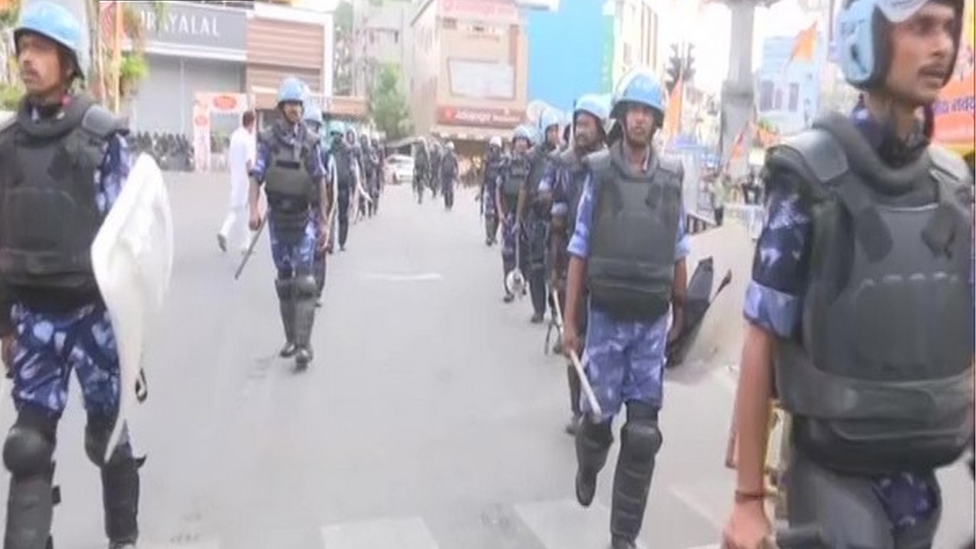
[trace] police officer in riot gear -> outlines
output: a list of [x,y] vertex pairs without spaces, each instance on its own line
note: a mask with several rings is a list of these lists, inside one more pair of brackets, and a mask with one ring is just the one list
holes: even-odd
[[560,142],[560,113],[548,109],[540,118],[539,127],[543,137],[543,142],[537,145],[531,152],[531,166],[530,173],[519,195],[518,218],[522,226],[521,259],[523,268],[527,268],[527,277],[534,312],[531,318],[531,323],[543,323],[548,299],[546,287],[545,257],[546,253],[546,234],[548,226],[549,206],[546,196],[538,192],[539,185],[545,173],[547,164],[556,155]]
[[452,209],[454,200],[454,188],[456,184],[459,173],[458,161],[455,152],[455,147],[453,142],[447,142],[441,162],[440,170],[441,174],[440,178],[442,183],[442,191],[445,207],[448,211]]
[[417,201],[419,205],[423,202],[424,189],[430,176],[430,160],[429,147],[426,139],[421,138],[419,142],[414,145],[414,166],[413,189],[417,196]]
[[517,208],[522,188],[526,185],[531,168],[531,160],[529,154],[535,135],[533,127],[522,125],[514,129],[511,154],[502,168],[502,175],[500,183],[496,188],[495,202],[497,215],[502,224],[502,246],[501,253],[503,261],[503,286],[505,290],[503,302],[510,303],[516,298],[507,284],[508,276],[518,267],[521,260],[518,243],[520,228],[517,216]]
[[353,196],[358,186],[358,180],[359,174],[354,152],[344,137],[345,126],[342,122],[333,120],[329,124],[329,132],[332,138],[332,143],[330,151],[330,155],[335,171],[338,196],[337,202],[338,232],[338,241],[340,250],[344,251],[348,237],[350,208]]
[[[578,206],[587,172],[583,161],[586,156],[603,148],[605,139],[604,128],[605,121],[609,114],[609,107],[601,97],[589,94],[581,96],[576,102],[573,110],[572,133],[565,132],[573,137],[571,146],[557,155],[554,161],[550,163],[545,176],[539,186],[539,191],[551,204],[546,263],[549,273],[549,285],[556,290],[562,310],[565,310],[565,287],[569,258],[566,248],[574,229]],[[565,430],[570,434],[575,435],[582,416],[580,405],[580,381],[574,367],[569,363],[567,369],[572,417]],[[581,317],[578,322],[578,330],[585,332],[586,322],[585,308],[580,308]],[[557,354],[562,352],[561,340],[557,340],[554,350]]]
[[134,549],[139,533],[137,521],[140,489],[139,466],[124,428],[121,442],[107,461],[103,458],[120,408],[120,365],[112,325],[93,273],[90,248],[103,221],[128,179],[129,157],[119,119],[88,96],[71,92],[75,80],[85,78],[89,60],[82,36],[88,31],[65,7],[43,0],[25,5],[14,33],[16,52],[26,94],[14,118],[0,130],[0,334],[3,338],[3,359],[12,379],[17,418],[4,443],[3,460],[11,475],[4,542],[4,549],[43,549],[54,544],[50,537],[55,499],[53,483],[57,425],[67,404],[67,385],[72,368],[77,372],[88,417],[85,433],[85,451],[100,470],[106,531],[110,549]]
[[[273,258],[277,272],[275,284],[286,341],[280,352],[281,357],[295,357],[297,371],[306,370],[312,359],[311,336],[318,292],[314,272],[314,257],[317,249],[323,251],[327,246],[329,229],[327,223],[330,201],[318,136],[310,132],[302,121],[304,85],[293,76],[281,81],[277,96],[277,106],[280,116],[269,129],[259,135],[257,157],[252,173],[250,200],[252,230],[257,230],[261,222],[259,207],[260,185],[264,186],[269,209],[268,222]],[[319,193],[318,207],[313,207],[312,193]]]
[[495,192],[502,175],[501,171],[504,161],[501,138],[495,136],[489,142],[488,151],[484,160],[484,175],[479,194],[483,213],[486,233],[486,245],[491,246],[497,242],[497,235],[499,222],[495,205]]
[[942,508],[935,470],[956,460],[972,444],[973,298],[971,283],[971,175],[960,158],[930,142],[935,100],[949,80],[959,48],[963,0],[856,0],[845,2],[839,15],[839,53],[845,80],[863,93],[851,116],[832,113],[815,121],[812,128],[768,153],[765,170],[767,220],[759,240],[744,310],[748,322],[736,404],[738,450],[735,504],[723,535],[724,548],[754,549],[771,528],[763,508],[763,471],[769,403],[775,386],[782,407],[792,415],[791,460],[784,484],[790,526],[819,525],[824,548],[931,548]]
[[[326,181],[331,204],[333,199],[332,194],[332,179],[330,170],[331,162],[327,149],[323,146],[323,142],[326,138],[321,135],[323,123],[322,111],[316,104],[310,104],[304,110],[304,121],[309,131],[320,144],[320,154],[323,165],[326,169],[327,176]],[[331,244],[331,225],[329,229],[330,239],[325,248],[317,247],[315,251],[313,268],[317,291],[317,297],[316,306],[321,307],[321,300],[326,278],[326,259],[327,251]],[[310,197],[312,209],[318,211],[322,207],[320,199],[321,193],[316,189]],[[321,222],[327,222],[328,216],[321,218],[315,215],[316,231],[319,232],[323,229],[317,225]]]
[[687,282],[685,264],[688,242],[684,232],[681,193],[683,170],[680,162],[659,156],[652,148],[653,133],[661,126],[666,108],[664,90],[654,74],[641,69],[626,74],[617,86],[611,114],[620,123],[623,138],[606,150],[591,154],[585,160],[588,172],[569,249],[571,256],[568,272],[563,346],[566,352],[580,349],[579,320],[586,286],[589,309],[584,360],[589,381],[604,413],[597,417],[584,401],[584,416],[576,437],[577,458],[576,495],[581,505],[588,506],[595,495],[597,476],[605,463],[613,437],[611,430],[613,416],[626,404],[627,418],[621,429],[621,446],[614,478],[610,528],[613,549],[633,549],[641,527],[655,462],[662,440],[657,411],[661,408],[669,307],[676,327],[681,325],[680,313]]

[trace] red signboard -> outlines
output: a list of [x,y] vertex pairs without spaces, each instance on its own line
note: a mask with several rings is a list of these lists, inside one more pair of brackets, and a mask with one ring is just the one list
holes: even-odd
[[513,128],[523,121],[523,112],[509,109],[498,109],[467,107],[459,107],[443,106],[437,108],[437,120],[438,124],[480,127],[503,128]]

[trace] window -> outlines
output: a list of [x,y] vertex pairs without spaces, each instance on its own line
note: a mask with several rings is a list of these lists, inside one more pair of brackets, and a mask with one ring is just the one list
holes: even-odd
[[789,87],[789,91],[788,110],[791,112],[797,112],[799,105],[799,85],[796,83],[791,83]]
[[400,32],[398,31],[393,31],[393,40],[394,44],[399,44],[400,36]]
[[445,30],[453,30],[457,28],[457,20],[452,18],[446,18],[442,20],[442,25]]
[[775,92],[774,110],[782,110],[783,106],[783,94],[782,90],[778,89]]
[[773,107],[774,93],[775,91],[773,82],[764,79],[760,84],[760,100],[759,111],[770,111]]

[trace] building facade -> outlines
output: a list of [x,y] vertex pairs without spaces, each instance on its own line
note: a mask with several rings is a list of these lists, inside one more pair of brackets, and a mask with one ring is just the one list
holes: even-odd
[[528,85],[528,41],[524,26],[514,0],[421,0],[412,21],[414,45],[410,83],[410,108],[415,131],[419,134],[431,134],[458,141],[485,141],[496,135],[509,137],[513,127],[524,119]]
[[609,93],[618,79],[627,71],[638,66],[656,69],[658,62],[658,15],[650,0],[517,0],[517,4],[522,10],[527,29],[529,48],[528,62],[529,98],[566,111],[570,110],[575,99],[585,93]]
[[[126,6],[139,14],[146,35],[145,56],[148,66],[148,73],[135,90],[128,107],[130,123],[133,130],[190,135],[193,125],[193,106],[197,93],[239,93],[245,90],[245,64],[247,57],[247,11],[239,8],[215,7],[186,3],[169,3],[160,18],[150,4],[132,3]],[[215,127],[215,130],[233,130],[233,121],[229,121],[229,128]]]
[[796,40],[795,36],[772,37],[764,41],[762,59],[758,73],[756,87],[756,104],[757,120],[765,123],[779,135],[791,135],[806,129],[820,110],[821,92],[821,81],[827,60],[827,46],[824,37],[819,35],[812,59],[790,59]]
[[287,76],[294,76],[303,80],[320,100],[332,94],[333,39],[333,19],[331,13],[300,7],[288,7],[256,3],[249,19],[247,29],[247,50],[246,83],[247,91],[253,98],[257,109],[266,110],[275,108],[275,94],[280,81]]
[[358,96],[368,96],[383,65],[391,65],[397,67],[400,75],[399,84],[401,92],[406,98],[409,86],[406,75],[413,73],[410,67],[413,55],[413,48],[411,22],[415,8],[411,2],[385,2],[377,6],[366,0],[358,0],[355,9],[354,35],[355,39],[355,64],[354,94]]

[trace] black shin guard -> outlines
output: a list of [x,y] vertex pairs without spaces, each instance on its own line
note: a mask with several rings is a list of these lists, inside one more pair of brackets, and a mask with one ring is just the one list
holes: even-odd
[[655,464],[655,457],[662,444],[663,440],[657,421],[657,410],[646,404],[630,401],[627,405],[627,420],[621,429],[621,446],[614,478],[611,515],[611,533],[613,537],[634,543],[641,529],[644,513]]
[[306,351],[301,358],[307,363],[311,358],[311,335],[313,327],[316,308],[316,300],[317,292],[314,278],[310,276],[299,276],[295,281],[295,344],[298,349]]
[[44,549],[48,546],[53,519],[53,508],[55,501],[53,481],[54,467],[52,460],[55,444],[56,420],[52,420],[28,407],[24,407],[20,412],[6,439],[3,450],[4,463],[12,475],[8,497],[4,549]]
[[122,441],[115,449],[106,463],[104,458],[114,419],[110,421],[100,418],[89,417],[86,432],[85,446],[88,457],[101,471],[105,527],[105,534],[113,544],[136,543],[139,533],[137,524],[140,490],[139,468],[143,461],[134,457],[128,438],[127,427],[123,427]]
[[571,364],[567,368],[567,377],[568,381],[571,410],[574,416],[579,416],[582,414],[580,404],[581,394],[581,383],[575,369]]
[[609,449],[613,442],[613,436],[611,432],[611,422],[592,423],[589,418],[584,418],[580,425],[575,438],[575,443],[578,465],[576,480],[576,493],[578,502],[584,506],[589,506],[595,494],[597,476],[604,466],[606,462]]
[[535,313],[539,315],[545,315],[547,304],[547,293],[546,288],[545,273],[543,269],[534,268],[529,270],[528,282],[533,308]]
[[287,279],[276,279],[275,283],[277,294],[279,299],[280,313],[283,325],[286,341],[289,343],[295,343],[295,300],[293,286],[293,280],[289,278]]

